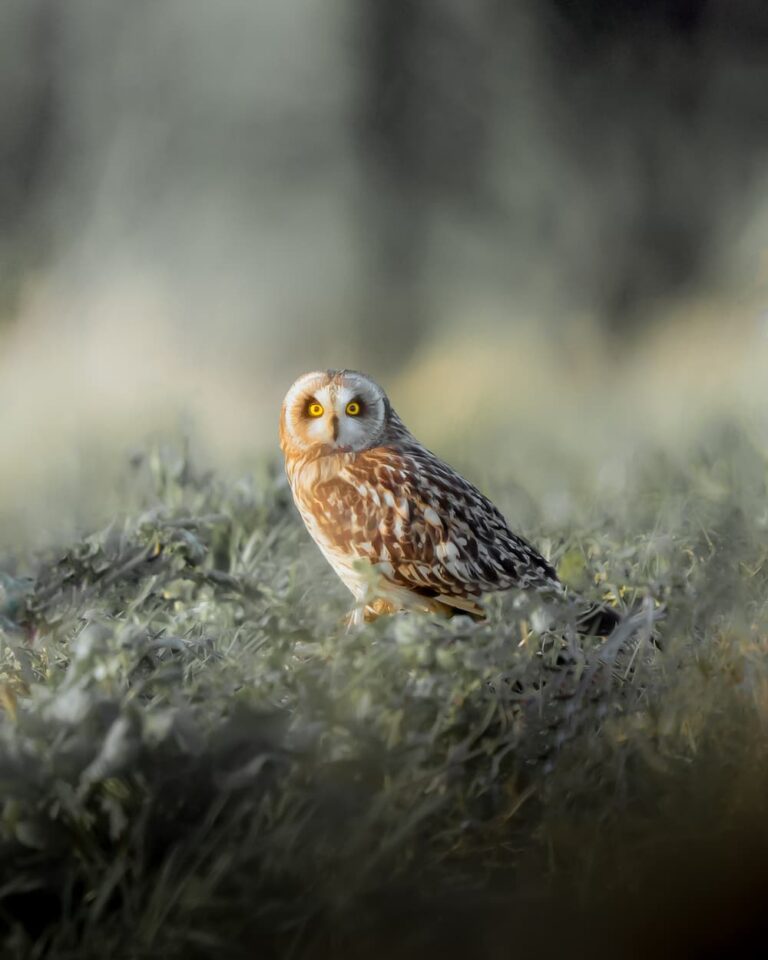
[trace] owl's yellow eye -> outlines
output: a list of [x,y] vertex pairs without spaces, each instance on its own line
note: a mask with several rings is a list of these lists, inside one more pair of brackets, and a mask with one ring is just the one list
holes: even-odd
[[361,411],[361,407],[358,402],[353,400],[348,403],[345,411],[348,416],[354,417],[359,415]]
[[319,403],[315,401],[315,402],[310,403],[307,409],[307,412],[310,417],[317,418],[323,415],[324,411],[323,406]]

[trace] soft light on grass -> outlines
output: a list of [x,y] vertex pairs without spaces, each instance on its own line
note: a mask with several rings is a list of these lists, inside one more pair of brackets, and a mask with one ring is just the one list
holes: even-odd
[[[748,909],[762,866],[768,673],[768,545],[765,450],[738,429],[714,430],[690,460],[661,455],[637,462],[624,497],[592,507],[590,523],[529,531],[574,586],[630,608],[661,603],[667,613],[652,636],[644,625],[606,641],[577,642],[568,630],[537,634],[538,612],[525,597],[494,597],[486,625],[400,615],[349,633],[340,624],[348,599],[307,539],[279,472],[266,466],[257,478],[227,482],[197,473],[185,455],[153,450],[132,465],[124,514],[103,530],[40,556],[3,558],[0,594],[0,916],[4,957],[420,955],[432,951],[506,957],[512,937],[521,947],[586,949],[595,928],[610,937],[611,955],[645,955],[661,942],[689,946],[739,934],[758,918]],[[685,918],[704,903],[708,913],[694,930]]]

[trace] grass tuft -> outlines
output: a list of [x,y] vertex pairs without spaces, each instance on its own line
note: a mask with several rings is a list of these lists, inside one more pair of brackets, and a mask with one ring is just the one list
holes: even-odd
[[[493,597],[487,624],[399,615],[347,633],[341,625],[348,599],[307,540],[277,468],[231,484],[197,472],[184,453],[157,449],[133,460],[125,514],[100,531],[41,556],[4,556],[0,569],[0,942],[8,958],[415,956],[437,949],[448,955],[503,956],[515,945],[642,957],[662,945],[695,953],[698,944],[734,943],[756,929],[768,841],[764,819],[768,706],[768,463],[765,448],[727,424],[684,460],[660,454],[638,463],[622,502],[602,502],[579,527],[529,531],[573,587],[645,615],[606,642],[535,629],[544,621],[526,597]],[[661,606],[666,616],[652,628],[650,611]]]

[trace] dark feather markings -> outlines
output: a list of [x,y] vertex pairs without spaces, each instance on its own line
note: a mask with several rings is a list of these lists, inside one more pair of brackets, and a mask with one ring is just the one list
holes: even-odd
[[323,507],[319,514],[324,535],[360,558],[384,565],[385,578],[416,593],[433,590],[435,596],[476,597],[482,593],[518,587],[561,588],[555,572],[533,546],[512,532],[496,507],[470,483],[448,469],[432,454],[420,447],[410,445],[403,451],[381,446],[360,453],[334,477],[318,484],[313,493]]

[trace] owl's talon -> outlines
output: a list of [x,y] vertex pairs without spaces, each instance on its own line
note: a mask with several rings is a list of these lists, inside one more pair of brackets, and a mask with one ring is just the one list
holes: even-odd
[[378,598],[369,603],[355,607],[344,617],[343,622],[348,629],[372,622],[381,616],[397,612],[397,608],[395,604],[382,598]]

